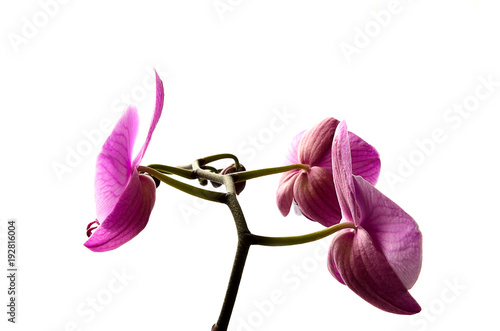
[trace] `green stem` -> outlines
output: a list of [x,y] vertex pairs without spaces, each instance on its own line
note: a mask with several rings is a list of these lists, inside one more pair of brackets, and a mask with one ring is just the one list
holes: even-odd
[[141,172],[146,172],[152,176],[167,184],[184,192],[203,199],[207,200],[221,203],[225,203],[226,199],[226,194],[212,191],[195,187],[185,183],[176,180],[167,176],[152,168],[147,167],[143,166],[139,166],[137,169]]
[[298,236],[278,237],[270,237],[254,235],[252,234],[253,239],[252,244],[260,245],[265,246],[286,246],[293,245],[302,244],[318,240],[328,236],[340,230],[350,228],[355,229],[356,227],[353,222],[344,222],[332,226],[319,231],[303,235]]
[[169,166],[158,164],[151,164],[146,167],[151,168],[165,174],[173,174],[189,179],[195,179],[196,177],[193,171],[191,170],[187,170],[182,168]]
[[233,217],[237,232],[238,238],[238,243],[232,269],[223,303],[217,323],[212,327],[212,331],[227,331],[229,323],[235,303],[246,260],[251,244],[252,239],[243,213],[236,196],[234,181],[232,177],[228,175],[221,175],[207,170],[201,169],[200,164],[204,164],[202,160],[197,160],[192,163],[192,168],[198,178],[202,178],[220,183],[224,185],[227,191],[226,198],[224,202],[228,207]]
[[219,173],[219,171],[215,168],[210,166],[204,165],[202,168],[202,169],[211,171],[211,172],[215,173]]
[[230,174],[234,179],[234,183],[245,181],[251,179],[269,175],[281,173],[296,169],[302,169],[307,171],[310,167],[306,165],[302,164],[294,164],[285,166],[269,168],[234,173]]
[[227,331],[236,299],[244,268],[250,247],[249,241],[242,240],[238,240],[238,244],[228,285],[226,293],[219,317],[216,324],[212,327],[212,331]]
[[[249,171],[223,175],[213,172],[214,168],[205,166],[211,162],[226,158],[233,158],[236,168],[240,167],[238,160],[233,154],[218,154],[194,161],[191,165],[180,167],[172,167],[154,164],[149,167],[138,166],[138,170],[147,173],[173,187],[190,194],[207,200],[225,203],[229,207],[235,223],[238,236],[238,243],[231,274],[220,314],[217,323],[213,326],[212,331],[227,331],[231,317],[249,250],[252,245],[273,246],[286,246],[306,243],[323,238],[343,229],[355,228],[354,223],[348,222],[341,223],[319,231],[300,236],[278,237],[271,237],[255,235],[250,232],[235,193],[235,183],[255,178],[297,169],[309,170],[309,166],[302,164],[295,164],[286,166]],[[190,179],[201,179],[213,181],[224,185],[227,193],[220,193],[195,187],[171,178],[164,174],[175,174]]]
[[229,153],[225,153],[221,154],[218,154],[202,158],[198,160],[201,167],[207,164],[221,159],[230,158],[234,160],[234,163],[236,168],[240,168],[240,164],[238,159],[235,155]]

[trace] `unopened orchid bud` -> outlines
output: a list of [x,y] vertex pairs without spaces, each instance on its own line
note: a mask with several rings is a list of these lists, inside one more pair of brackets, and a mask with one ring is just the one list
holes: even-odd
[[[221,171],[221,174],[224,175],[242,171],[244,171],[246,170],[244,166],[241,163],[237,169],[234,164],[232,164]],[[238,195],[242,192],[245,187],[246,183],[247,182],[243,181],[235,184],[236,194]]]

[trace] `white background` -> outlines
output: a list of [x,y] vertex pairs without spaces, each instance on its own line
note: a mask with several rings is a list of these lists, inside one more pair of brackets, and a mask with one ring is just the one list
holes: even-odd
[[[142,130],[147,130],[153,109],[152,68],[157,68],[165,84],[165,109],[142,163],[187,164],[196,158],[227,151],[237,154],[248,170],[281,165],[291,137],[329,116],[347,120],[349,128],[379,149],[383,171],[377,187],[417,219],[424,236],[424,265],[419,279],[411,292],[424,310],[412,317],[387,314],[363,301],[328,274],[325,254],[329,241],[285,248],[252,247],[229,330],[431,330],[458,328],[498,330],[498,235],[499,227],[498,158],[500,89],[499,4],[494,0],[432,1],[257,1],[253,0],[189,1],[38,1],[1,2],[0,9],[0,102],[0,172],[1,266],[6,266],[5,227],[10,217],[18,220],[18,324],[6,322],[7,278],[0,280],[0,330],[209,330],[218,317],[234,254],[236,235],[229,212],[224,206],[204,203],[162,184],[157,191],[157,202],[145,231],[125,245],[110,253],[93,253],[84,247],[86,225],[95,219],[93,183],[95,160],[104,139],[102,124],[115,122],[129,101],[139,106]],[[296,215],[283,218],[274,203],[279,175],[250,181],[240,199],[252,232],[269,235],[293,235],[314,231],[322,227]],[[355,53],[345,55],[345,47],[357,48]],[[466,104],[462,116],[452,111]],[[489,92],[480,79],[492,81]]]

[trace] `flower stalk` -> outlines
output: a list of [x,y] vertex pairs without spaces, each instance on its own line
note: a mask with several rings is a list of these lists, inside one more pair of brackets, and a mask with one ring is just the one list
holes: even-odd
[[340,230],[347,229],[354,229],[357,227],[351,222],[347,222],[343,223],[340,223],[316,232],[311,233],[303,235],[296,236],[278,237],[268,237],[264,236],[252,235],[253,244],[265,246],[287,246],[307,243],[322,239]]
[[[298,164],[280,167],[240,172],[227,175],[222,175],[202,168],[201,164],[206,165],[207,159],[213,161],[226,154],[220,154],[215,157],[211,157],[194,161],[191,165],[195,178],[208,180],[219,183],[224,185],[226,189],[225,199],[221,199],[216,201],[225,203],[228,207],[233,217],[237,232],[238,242],[232,269],[225,296],[217,323],[212,327],[212,331],[225,331],[227,330],[236,299],[244,268],[251,245],[274,246],[284,246],[302,244],[318,240],[330,235],[340,230],[348,228],[355,228],[354,224],[349,222],[338,224],[319,231],[299,236],[277,237],[269,237],[252,234],[249,229],[235,191],[235,183],[241,181],[284,172],[294,169],[304,169],[304,165]],[[153,176],[161,174],[160,180],[164,181],[165,177],[169,179],[168,184],[178,188],[188,193],[196,193],[196,196],[207,199],[204,194],[199,194],[189,185],[181,183],[191,187],[188,191],[182,187],[172,185],[172,179],[160,173],[153,171],[149,172],[146,167],[140,168]]]
[[174,179],[152,168],[147,167],[143,166],[140,166],[137,168],[139,172],[145,172],[165,183],[179,190],[197,197],[207,200],[221,203],[226,200],[226,195],[222,193],[208,190],[196,187]]
[[256,170],[248,171],[233,173],[231,175],[234,179],[235,183],[241,182],[252,179],[269,175],[277,174],[297,169],[302,169],[306,171],[309,171],[309,166],[302,164],[294,164],[285,166],[278,167],[268,168]]

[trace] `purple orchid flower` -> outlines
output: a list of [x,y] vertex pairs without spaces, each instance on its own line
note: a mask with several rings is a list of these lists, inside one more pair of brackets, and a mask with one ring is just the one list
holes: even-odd
[[[162,111],[164,98],[163,83],[156,73],[156,102],[155,109],[146,140],[136,157],[132,160],[132,153],[138,130],[139,120],[137,109],[132,105],[127,108],[103,146],[102,150],[98,156],[95,183],[95,195],[97,214],[97,220],[88,225],[87,233],[90,238],[83,244],[89,249],[96,252],[100,252],[112,250],[122,245],[130,240],[143,230],[147,223],[155,202],[156,186],[154,181],[150,176],[139,173],[137,169],[147,148]],[[91,227],[94,223],[98,223],[98,227]],[[95,232],[90,234],[95,228]]]
[[380,192],[364,179],[353,174],[352,168],[350,141],[345,120],[339,124],[333,140],[332,149],[333,176],[344,221],[355,223],[356,228],[341,230],[335,236],[331,244],[328,257],[328,270],[340,282],[344,284],[369,303],[385,311],[398,314],[414,314],[420,311],[420,307],[408,291],[414,284],[419,276],[422,260],[422,237],[416,222],[396,204]]
[[[277,195],[277,205],[283,216],[287,216],[294,200],[298,206],[301,213],[309,219],[316,221],[327,227],[331,226],[340,222],[341,218],[340,206],[337,200],[332,174],[332,153],[331,148],[334,135],[339,121],[333,118],[327,118],[308,131],[304,131],[294,137],[286,159],[286,164],[304,164],[309,166],[309,170],[297,169],[284,173],[280,179]],[[353,173],[361,176],[374,185],[377,181],[380,171],[380,161],[378,153],[374,148],[356,135],[350,132],[348,135],[351,148]]]

